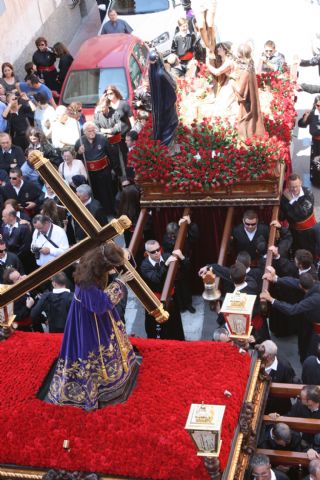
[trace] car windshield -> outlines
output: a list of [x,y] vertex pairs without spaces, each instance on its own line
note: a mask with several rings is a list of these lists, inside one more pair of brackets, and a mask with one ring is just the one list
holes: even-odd
[[116,10],[119,15],[132,15],[153,13],[168,10],[169,8],[169,0],[137,0],[133,2],[129,0],[124,1],[122,0],[112,0],[110,7],[110,9]]
[[115,85],[121,93],[124,99],[128,99],[128,87],[124,68],[119,68],[92,69],[84,70],[72,71],[69,76],[64,91],[62,101],[65,104],[69,104],[72,102],[81,102],[84,107],[92,107],[96,104],[108,85]]

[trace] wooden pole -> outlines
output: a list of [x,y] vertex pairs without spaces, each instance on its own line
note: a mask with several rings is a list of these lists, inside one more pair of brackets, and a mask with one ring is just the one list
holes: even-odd
[[[163,288],[161,296],[161,301],[166,305],[170,297],[170,293],[173,287],[178,268],[179,262],[178,260],[170,263],[168,269],[165,282]],[[185,219],[185,221],[181,223],[176,240],[174,247],[174,250],[178,249],[182,250],[185,240],[187,233],[188,223]],[[190,208],[185,208],[182,216],[186,216],[190,214]]]
[[128,249],[131,253],[134,257],[135,256],[138,250],[140,244],[143,237],[143,233],[146,222],[148,218],[148,212],[146,208],[142,208],[140,212],[139,217],[134,230]]
[[[272,265],[272,263],[273,255],[271,251],[269,251],[269,247],[273,246],[275,244],[276,234],[277,228],[274,226],[270,226],[269,236],[268,243],[268,247],[265,268],[265,273],[267,268],[267,267]],[[273,207],[272,216],[272,221],[277,220],[278,220],[279,209],[279,205]],[[261,300],[260,303],[261,309],[264,315],[268,310],[268,302],[265,300]],[[269,288],[269,281],[265,279],[264,278],[262,285],[262,291],[270,289]]]

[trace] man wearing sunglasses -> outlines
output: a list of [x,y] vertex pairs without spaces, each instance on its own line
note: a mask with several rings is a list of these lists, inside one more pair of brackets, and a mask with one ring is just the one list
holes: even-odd
[[0,188],[0,194],[1,206],[7,199],[14,199],[18,201],[21,210],[25,210],[29,216],[33,216],[36,211],[38,211],[43,200],[43,194],[40,187],[34,182],[23,180],[20,168],[16,167],[10,169],[9,175],[10,183]]
[[4,283],[3,281],[3,277],[4,273],[9,267],[13,267],[15,269],[23,276],[24,272],[23,266],[17,255],[11,252],[8,252],[6,243],[1,239],[0,240],[0,283]]
[[244,213],[242,223],[233,228],[231,236],[231,240],[237,254],[242,251],[248,252],[251,257],[252,261],[256,261],[259,256],[259,252],[257,246],[263,242],[267,245],[268,244],[269,228],[268,226],[259,222],[257,212],[253,210],[246,210]]
[[[142,262],[140,269],[141,274],[143,278],[159,299],[161,297],[161,293],[164,285],[169,265],[173,262],[186,260],[181,251],[182,250],[174,250],[172,254],[166,253],[162,253],[160,244],[155,240],[148,240],[145,245],[146,257]],[[174,291],[172,291],[168,309],[170,316],[168,321],[160,325],[154,319],[146,310],[145,314],[145,327],[148,338],[184,340],[184,335],[180,313],[175,301]]]
[[258,73],[277,72],[275,71],[283,72],[284,67],[285,63],[285,59],[284,55],[276,51],[276,47],[274,42],[272,40],[268,40],[264,46],[264,51],[260,60],[257,70]]

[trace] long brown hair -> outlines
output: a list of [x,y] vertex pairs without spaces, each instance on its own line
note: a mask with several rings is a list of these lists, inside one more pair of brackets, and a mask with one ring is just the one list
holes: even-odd
[[75,283],[82,286],[90,286],[94,285],[101,289],[105,289],[108,277],[108,272],[115,267],[123,265],[124,261],[124,252],[119,246],[113,243],[106,243],[87,252],[80,260],[73,275]]

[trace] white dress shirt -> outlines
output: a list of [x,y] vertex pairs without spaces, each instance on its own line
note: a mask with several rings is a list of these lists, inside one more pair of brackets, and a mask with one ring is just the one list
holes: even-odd
[[36,229],[35,229],[32,237],[31,250],[35,247],[38,248],[46,247],[50,249],[50,253],[46,255],[40,252],[40,257],[36,261],[37,265],[41,266],[54,259],[60,255],[66,252],[69,248],[69,244],[66,233],[64,229],[54,224],[51,224],[52,228],[49,229],[46,235],[50,237],[50,239],[59,247],[54,247],[47,238],[45,238],[43,234]]

